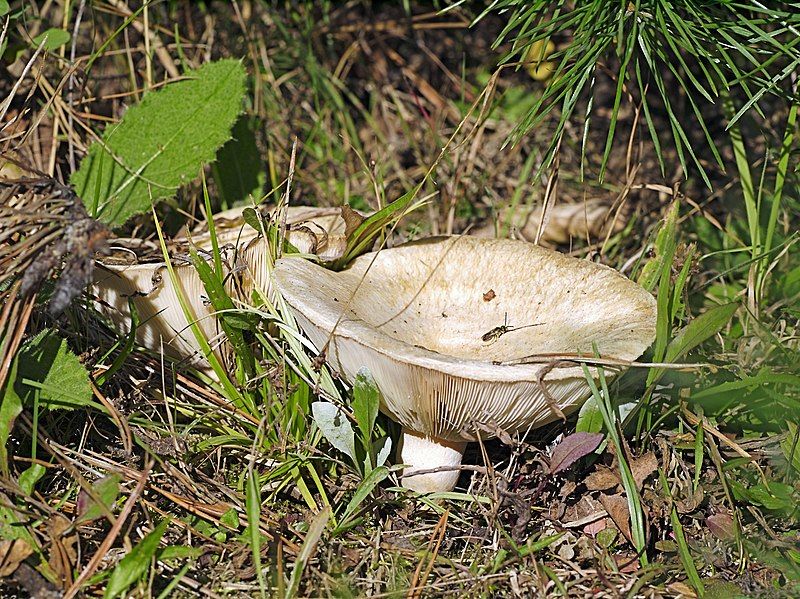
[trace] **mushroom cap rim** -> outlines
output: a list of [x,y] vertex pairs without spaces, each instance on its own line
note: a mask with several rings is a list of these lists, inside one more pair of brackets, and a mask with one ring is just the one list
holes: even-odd
[[[528,381],[538,381],[542,370],[549,367],[549,363],[507,364],[460,358],[411,344],[395,338],[354,315],[341,316],[348,303],[340,303],[335,310],[331,310],[329,305],[300,304],[295,298],[286,297],[281,279],[292,270],[291,261],[304,259],[299,256],[290,256],[277,259],[273,273],[275,286],[289,306],[315,326],[327,332],[331,338],[338,337],[351,340],[362,345],[394,362],[403,363],[438,372],[457,378],[490,383],[510,383]],[[582,367],[577,365],[551,369],[544,379],[551,381],[584,378]],[[635,360],[652,344],[652,339],[639,341],[640,349],[636,355],[624,356],[600,356],[605,359]],[[609,267],[599,264],[595,266],[618,272]],[[558,357],[553,355],[553,361],[558,361]],[[329,333],[335,328],[334,334]]]

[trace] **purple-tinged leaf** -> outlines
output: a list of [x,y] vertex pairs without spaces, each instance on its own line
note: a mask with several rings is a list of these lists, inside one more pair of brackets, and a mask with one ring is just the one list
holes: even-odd
[[578,432],[564,438],[553,450],[551,457],[550,470],[550,474],[555,474],[568,468],[581,458],[595,451],[604,438],[603,434],[599,433]]

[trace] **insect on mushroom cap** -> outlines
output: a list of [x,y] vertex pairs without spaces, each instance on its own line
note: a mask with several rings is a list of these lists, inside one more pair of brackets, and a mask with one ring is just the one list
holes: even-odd
[[[316,348],[325,350],[328,361],[351,382],[365,365],[374,377],[383,397],[382,410],[405,427],[431,437],[454,441],[475,440],[475,424],[486,424],[511,433],[548,422],[577,408],[591,393],[581,367],[574,363],[564,367],[539,363],[518,363],[530,356],[592,355],[595,346],[602,356],[633,361],[651,344],[655,336],[656,302],[650,293],[611,268],[518,241],[453,236],[426,239],[358,257],[345,271],[333,272],[305,260],[289,256],[278,261],[274,274],[275,284]],[[496,293],[492,301],[484,301],[487,288]]]

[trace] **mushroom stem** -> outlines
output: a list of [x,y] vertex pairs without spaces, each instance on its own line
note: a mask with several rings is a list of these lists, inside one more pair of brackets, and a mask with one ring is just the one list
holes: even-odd
[[[461,471],[457,468],[461,463],[466,442],[448,440],[432,437],[408,429],[403,427],[398,450],[400,462],[409,466],[403,470],[402,486],[421,493],[448,491],[453,490]],[[441,467],[443,471],[431,472],[415,475],[415,471],[427,471]],[[446,467],[456,467],[451,470]]]

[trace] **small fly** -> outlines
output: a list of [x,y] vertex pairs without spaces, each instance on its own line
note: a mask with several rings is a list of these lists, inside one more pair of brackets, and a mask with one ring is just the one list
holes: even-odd
[[543,323],[537,323],[516,327],[511,326],[507,324],[507,312],[504,318],[504,324],[493,328],[482,336],[482,341],[489,343],[493,342],[500,338],[503,335],[509,332],[542,325]]

